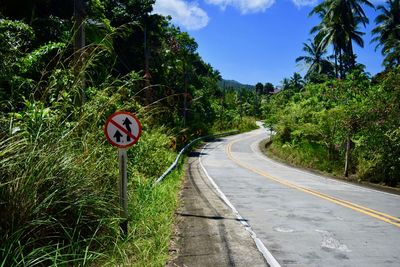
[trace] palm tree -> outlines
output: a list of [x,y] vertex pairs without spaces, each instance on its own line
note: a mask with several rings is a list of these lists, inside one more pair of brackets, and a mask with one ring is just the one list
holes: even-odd
[[[359,25],[361,24],[365,27],[369,21],[361,6],[365,5],[370,7],[374,6],[367,0],[326,0],[315,7],[309,15],[317,14],[321,19],[321,23],[312,29],[312,32],[317,32],[316,36],[323,46],[333,45],[335,60],[335,70],[337,77],[344,78],[347,72],[356,66],[355,55],[353,49],[353,41],[362,47],[364,45],[362,37],[364,33],[358,30]],[[345,176],[347,176],[349,163],[348,158],[350,151],[350,134],[346,139],[346,143]]]
[[289,78],[284,78],[281,82],[281,86],[282,90],[286,90],[290,88],[290,83],[291,85]]
[[306,54],[305,56],[301,56],[295,59],[296,63],[303,61],[305,64],[309,66],[308,70],[304,78],[308,80],[314,75],[318,75],[323,74],[328,75],[328,76],[332,74],[332,63],[325,58],[326,52],[326,48],[323,47],[316,39],[312,40],[308,39],[308,43],[303,43],[303,50]]
[[355,66],[355,57],[353,49],[353,41],[362,47],[364,45],[362,37],[364,33],[358,30],[358,26],[361,24],[365,27],[369,21],[360,5],[365,5],[370,7],[374,6],[367,0],[327,0],[316,6],[311,12],[310,15],[318,14],[321,19],[321,23],[310,31],[313,33],[317,33],[316,38],[320,42],[322,47],[327,48],[331,43],[333,46],[335,61],[335,67],[336,75],[342,78],[345,76],[346,71],[347,71]]
[[373,38],[372,42],[378,42],[376,48],[382,45],[382,53],[385,57],[383,64],[387,67],[392,67],[400,65],[400,0],[386,0],[386,6],[380,5],[376,8],[382,12],[378,15],[375,20],[377,27],[372,30],[373,35],[377,35]]
[[289,83],[291,88],[297,90],[295,91],[300,91],[304,86],[305,82],[304,81],[299,73],[295,72],[291,78],[290,77]]

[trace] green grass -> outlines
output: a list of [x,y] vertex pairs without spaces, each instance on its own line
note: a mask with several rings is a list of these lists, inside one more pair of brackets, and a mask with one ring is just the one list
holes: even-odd
[[339,161],[335,161],[329,160],[329,156],[328,152],[326,148],[318,144],[308,143],[302,143],[296,146],[289,144],[283,144],[277,141],[273,141],[272,143],[268,145],[266,152],[271,156],[272,156],[296,166],[313,169],[323,172],[335,175],[336,176],[341,176],[343,172],[343,163]]
[[[6,140],[1,145],[2,178],[0,187],[1,199],[1,227],[0,266],[41,266],[90,265],[97,262],[112,266],[122,263],[131,266],[163,266],[168,258],[168,249],[174,215],[178,199],[178,192],[183,171],[181,167],[174,171],[164,182],[153,188],[154,176],[147,175],[153,171],[157,175],[167,167],[175,156],[175,152],[163,150],[162,134],[158,131],[145,135],[143,142],[138,144],[138,148],[130,153],[131,159],[128,163],[129,173],[129,237],[123,241],[119,236],[118,173],[116,149],[109,148],[108,144],[94,145],[85,144],[91,149],[82,152],[83,139],[69,140],[65,145],[61,142],[37,144],[19,140]],[[144,161],[158,150],[160,162],[157,166],[152,165],[155,170],[148,169],[141,172],[139,166],[133,164],[135,156]]]
[[228,122],[226,121],[220,122],[222,121],[217,121],[211,130],[211,132],[215,133],[226,132],[232,130],[239,130],[241,133],[250,131],[258,128],[257,124],[256,123],[256,118],[252,117],[245,116],[240,119],[239,117],[235,118],[235,119]]
[[[149,128],[144,117],[143,134],[139,142],[128,151],[129,233],[127,238],[121,239],[119,225],[118,172],[117,150],[106,142],[102,128],[107,115],[114,111],[116,100],[99,93],[98,97],[85,105],[78,113],[77,119],[68,121],[56,109],[46,108],[39,103],[28,103],[28,108],[17,114],[11,121],[9,117],[0,117],[0,214],[0,266],[86,266],[93,265],[164,266],[169,256],[168,249],[172,232],[172,227],[183,173],[182,164],[159,185],[153,187],[153,181],[161,175],[175,159],[177,153],[173,150],[172,131],[164,127]],[[254,119],[246,119],[242,126],[242,131],[254,128],[255,123]]]
[[253,117],[243,117],[241,122],[237,125],[238,130],[243,133],[243,132],[247,132],[253,130],[258,129],[258,127],[256,123],[256,119]]
[[[81,108],[74,110],[71,106],[61,111],[58,106],[45,107],[41,102],[27,102],[25,108],[18,113],[0,116],[0,266],[88,266],[93,265],[164,266],[169,256],[168,249],[172,232],[172,227],[183,173],[182,164],[160,184],[154,187],[153,183],[169,166],[175,158],[173,130],[163,127],[152,127],[142,116],[143,133],[138,143],[128,150],[129,234],[127,238],[121,239],[119,225],[118,170],[117,149],[106,143],[103,131],[103,125],[108,115],[118,109],[134,111],[139,106],[132,100],[130,106],[124,106],[121,95],[113,92],[112,88],[99,91]],[[255,119],[244,118],[239,130],[243,131],[255,128]]]
[[173,228],[174,214],[177,207],[179,192],[183,175],[183,169],[181,164],[163,182],[154,187],[150,181],[144,180],[135,180],[136,185],[134,190],[131,190],[129,194],[129,210],[130,214],[129,219],[129,234],[126,240],[120,241],[116,247],[111,258],[103,263],[105,266],[114,266],[121,263],[125,266],[164,266],[168,260],[169,256],[169,246]]
[[[112,164],[110,160],[105,157],[101,146],[95,147],[93,151],[82,151],[82,140],[73,138],[67,141],[51,142],[40,140],[43,136],[38,132],[38,138],[32,141],[22,136],[12,138],[3,143],[0,149],[2,165],[0,169],[1,175],[0,195],[1,199],[1,229],[0,266],[34,266],[78,264],[85,265],[94,261],[101,257],[106,247],[112,243],[117,231],[118,220],[116,216],[118,208],[114,203],[117,195],[113,192],[113,171],[101,172]],[[48,136],[53,136],[49,133],[44,132]]]
[[168,130],[162,127],[149,128],[144,117],[144,130],[140,141],[128,151],[129,221],[130,235],[126,240],[121,239],[119,228],[118,171],[117,149],[112,147],[106,142],[102,128],[107,115],[115,110],[115,99],[100,95],[79,111],[79,119],[66,121],[64,117],[55,110],[45,108],[41,105],[31,104],[29,109],[21,112],[12,120],[0,116],[0,266],[83,266],[103,264],[114,266],[120,263],[137,266],[163,266],[167,260],[171,226],[174,216],[183,169],[178,169],[156,188],[151,183],[162,174],[175,158],[176,152],[171,149],[171,137]]

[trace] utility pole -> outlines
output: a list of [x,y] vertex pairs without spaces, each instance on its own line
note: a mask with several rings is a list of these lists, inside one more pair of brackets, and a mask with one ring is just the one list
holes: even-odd
[[84,7],[83,0],[74,0],[74,60],[75,58],[74,65],[75,63],[74,70],[75,76],[78,81],[79,93],[78,97],[76,99],[75,104],[82,105],[85,101],[84,86],[85,88],[85,78],[84,73],[82,70],[84,62],[84,55],[83,50],[85,46],[85,32],[84,21],[86,14]]

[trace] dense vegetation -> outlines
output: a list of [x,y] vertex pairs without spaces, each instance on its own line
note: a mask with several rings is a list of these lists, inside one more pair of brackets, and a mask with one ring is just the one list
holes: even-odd
[[[178,170],[165,183],[153,188],[153,182],[172,162],[178,149],[190,139],[198,135],[235,128],[240,124],[243,131],[254,127],[254,120],[249,117],[260,113],[260,97],[254,92],[245,89],[233,90],[218,87],[219,73],[201,59],[196,50],[198,45],[188,34],[171,25],[167,18],[151,13],[154,1],[126,0],[101,0],[79,1],[49,0],[5,0],[0,3],[0,250],[0,266],[90,265],[94,263],[114,266],[119,264],[163,266],[168,258],[168,244],[182,171]],[[118,171],[116,150],[106,143],[102,129],[106,118],[118,109],[134,112],[143,123],[143,134],[138,144],[129,150],[129,221],[130,233],[126,240],[120,239],[117,183]]]
[[[283,91],[271,97],[266,105],[266,122],[277,131],[271,150],[277,155],[297,164],[344,176],[349,176],[361,181],[368,181],[393,186],[400,185],[400,103],[400,59],[400,8],[398,0],[389,0],[383,5],[378,7],[380,13],[376,19],[377,26],[373,31],[377,48],[381,47],[384,60],[385,71],[371,78],[369,74],[364,71],[365,67],[357,63],[353,48],[353,42],[361,46],[365,45],[359,27],[368,24],[368,19],[365,15],[362,6],[372,7],[372,4],[364,0],[326,0],[314,8],[310,15],[318,15],[322,21],[310,31],[315,34],[313,39],[304,44],[305,55],[298,58],[296,62],[303,62],[309,66],[304,80],[296,73],[292,78],[283,80]],[[332,56],[326,57],[329,51],[333,52]]]
[[[97,265],[164,265],[168,257],[168,245],[182,170],[178,169],[161,186],[153,187],[153,182],[169,165],[182,145],[197,136],[229,129],[249,130],[254,127],[254,117],[263,115],[276,132],[272,149],[277,154],[298,163],[331,172],[355,175],[360,179],[395,186],[399,184],[400,162],[400,51],[399,0],[389,0],[377,9],[382,11],[376,20],[378,25],[373,31],[378,48],[383,49],[385,71],[371,78],[357,62],[352,43],[364,46],[360,27],[369,23],[360,5],[372,6],[367,0],[325,0],[311,12],[321,18],[321,23],[312,29],[315,37],[303,46],[305,54],[296,60],[310,65],[304,80],[297,73],[282,82],[282,92],[274,94],[274,86],[269,83],[239,88],[238,83],[222,81],[219,72],[203,61],[198,53],[195,40],[170,23],[168,18],[152,13],[153,0],[2,0],[0,6],[0,266]],[[126,110],[135,113],[143,124],[143,135],[138,143],[129,150],[129,237],[120,239],[117,183],[118,171],[116,149],[107,144],[102,130],[106,117],[118,110]]]

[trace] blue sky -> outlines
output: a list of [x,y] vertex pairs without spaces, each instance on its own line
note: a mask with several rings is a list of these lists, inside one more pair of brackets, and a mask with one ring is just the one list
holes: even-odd
[[[309,30],[320,22],[317,17],[308,17],[309,12],[318,1],[312,0],[199,0],[195,1],[179,0],[157,0],[154,9],[158,13],[172,16],[172,22],[195,38],[199,46],[198,52],[204,60],[220,71],[224,79],[233,79],[243,83],[250,84],[270,82],[278,86],[283,78],[292,76],[295,71],[304,74],[306,67],[295,63],[295,59],[303,54],[302,50],[303,44],[310,37]],[[364,48],[356,47],[355,51],[358,56],[358,61],[366,66],[368,71],[373,75],[382,70],[382,57],[379,50],[375,52],[376,43],[370,44],[370,30],[375,27],[374,20],[377,14],[373,9],[365,7],[365,11],[371,22],[365,30],[364,40],[365,44]],[[381,2],[373,2],[378,5]]]

